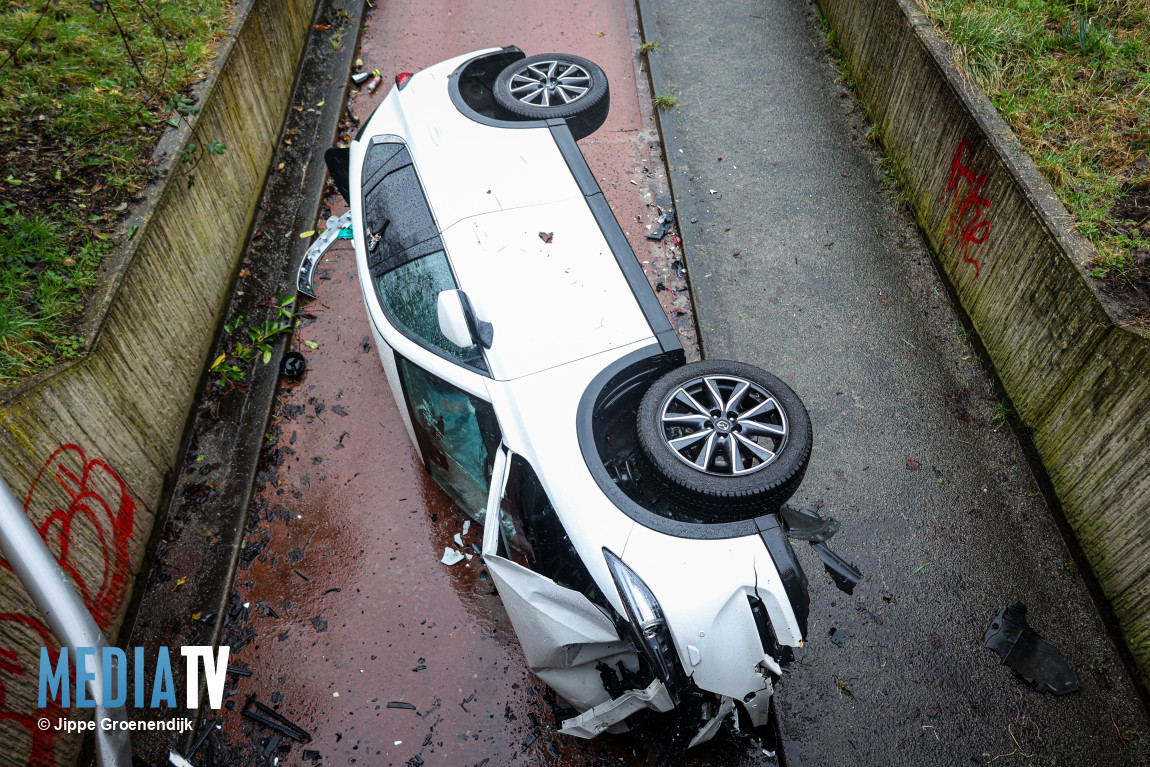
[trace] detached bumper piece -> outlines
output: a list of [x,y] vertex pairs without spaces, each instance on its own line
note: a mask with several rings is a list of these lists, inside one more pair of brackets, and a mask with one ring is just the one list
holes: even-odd
[[664,683],[657,679],[644,690],[631,690],[618,697],[596,706],[577,717],[565,720],[559,731],[564,734],[589,739],[593,738],[614,725],[622,721],[632,714],[644,709],[653,709],[659,712],[671,711],[675,705],[671,695]]
[[314,274],[319,262],[330,247],[337,239],[351,237],[351,211],[340,217],[331,216],[328,220],[326,230],[313,243],[305,254],[297,275],[297,291],[313,299],[317,298],[314,288]]
[[853,565],[847,562],[829,548],[826,542],[840,529],[841,523],[832,518],[823,518],[813,511],[785,503],[779,511],[787,536],[794,540],[800,540],[809,542],[837,587],[850,596],[862,577],[862,573]]
[[1034,631],[1027,623],[1025,604],[1019,602],[1009,607],[1004,607],[996,614],[984,635],[984,646],[996,652],[1015,674],[1040,692],[1048,692],[1058,696],[1081,690],[1078,675],[1067,663],[1057,648]]

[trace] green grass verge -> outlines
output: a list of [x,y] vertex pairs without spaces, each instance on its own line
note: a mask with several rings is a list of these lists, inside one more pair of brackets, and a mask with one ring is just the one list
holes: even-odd
[[[230,0],[30,0],[0,9],[0,209],[0,380],[18,377],[77,354],[81,344],[73,329],[100,264],[117,240],[117,224],[149,180],[151,155],[160,135],[196,110],[187,99],[187,87],[205,75],[215,47],[229,24]],[[205,136],[183,171],[186,176],[200,156],[220,149]]]
[[1078,222],[1078,230],[1090,240],[1099,254],[1092,273],[1099,277],[1128,273],[1133,267],[1146,267],[1150,252],[1150,109],[1150,2],[1139,0],[917,0],[953,47],[958,65],[984,89]]

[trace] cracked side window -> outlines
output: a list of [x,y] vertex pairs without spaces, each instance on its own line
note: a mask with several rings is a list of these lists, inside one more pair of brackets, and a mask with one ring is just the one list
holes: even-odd
[[397,355],[398,366],[416,439],[430,475],[469,516],[482,524],[485,514],[495,455],[502,438],[492,404],[468,393]]
[[459,347],[444,337],[440,329],[438,315],[438,296],[441,291],[457,288],[444,252],[439,251],[406,263],[387,272],[378,278],[377,287],[384,309],[399,329],[422,344],[438,350],[450,358],[485,372],[487,368],[482,351],[478,345]]

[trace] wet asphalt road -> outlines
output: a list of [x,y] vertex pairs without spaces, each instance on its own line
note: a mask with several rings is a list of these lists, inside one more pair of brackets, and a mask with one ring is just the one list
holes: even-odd
[[[651,0],[644,20],[651,39],[658,40],[668,89],[681,99],[673,113],[682,154],[670,159],[690,180],[675,187],[680,220],[699,219],[683,235],[705,356],[757,363],[786,379],[806,402],[814,423],[814,449],[809,471],[796,499],[844,522],[833,546],[867,575],[851,598],[835,590],[810,551],[799,552],[812,582],[810,639],[778,690],[786,765],[1028,764],[1123,765],[1150,763],[1147,718],[1014,436],[1001,420],[993,390],[964,334],[911,219],[896,205],[863,135],[867,127],[832,67],[811,5],[784,0]],[[980,640],[997,609],[1020,600],[1029,605],[1031,625],[1059,648],[1081,677],[1083,691],[1062,698],[1038,694],[1017,681]]]

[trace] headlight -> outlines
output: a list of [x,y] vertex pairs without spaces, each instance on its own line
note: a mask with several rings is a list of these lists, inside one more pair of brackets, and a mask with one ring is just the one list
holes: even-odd
[[624,604],[637,645],[651,663],[660,679],[664,682],[675,699],[685,680],[685,675],[662,611],[652,592],[637,574],[609,549],[604,548],[603,553],[619,594]]

